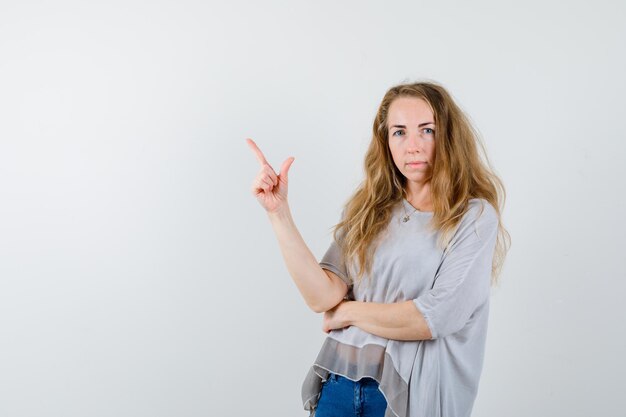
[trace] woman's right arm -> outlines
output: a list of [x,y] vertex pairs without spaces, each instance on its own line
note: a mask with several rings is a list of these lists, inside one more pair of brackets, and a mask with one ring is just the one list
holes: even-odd
[[282,211],[267,213],[272,225],[288,270],[308,306],[317,313],[328,311],[342,301],[348,290],[346,283],[338,276],[332,272],[321,268],[318,262],[302,238],[293,220],[288,205]]
[[256,144],[251,139],[247,139],[247,143],[254,152],[262,167],[253,182],[252,193],[267,212],[288,270],[308,306],[315,312],[324,312],[332,308],[342,301],[348,290],[346,283],[338,276],[330,271],[322,269],[302,238],[294,222],[288,205],[287,198],[288,170],[294,158],[289,158],[283,162],[279,176],[275,173]]

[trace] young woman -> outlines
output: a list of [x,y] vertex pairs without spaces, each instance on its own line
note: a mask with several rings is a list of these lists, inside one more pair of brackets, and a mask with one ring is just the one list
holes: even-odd
[[496,283],[511,238],[501,222],[501,207],[504,203],[505,191],[502,183],[479,154],[479,138],[468,119],[443,87],[433,82],[418,82],[391,87],[383,98],[374,121],[372,141],[365,157],[365,179],[343,207],[340,222],[335,226],[331,245],[319,263],[306,245],[293,221],[287,201],[288,171],[295,158],[286,159],[277,175],[253,141],[247,140],[262,166],[252,185],[252,192],[267,212],[289,272],[309,307],[316,312],[324,312],[323,328],[328,335],[302,386],[303,406],[312,416],[415,417],[470,417],[482,368],[488,321],[490,286]]

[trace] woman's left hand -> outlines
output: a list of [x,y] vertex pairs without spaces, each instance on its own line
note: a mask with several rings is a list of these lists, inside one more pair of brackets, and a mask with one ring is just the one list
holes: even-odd
[[323,323],[322,328],[325,333],[329,333],[331,330],[340,329],[347,327],[351,325],[349,318],[348,312],[350,305],[351,301],[343,300],[337,305],[324,313]]

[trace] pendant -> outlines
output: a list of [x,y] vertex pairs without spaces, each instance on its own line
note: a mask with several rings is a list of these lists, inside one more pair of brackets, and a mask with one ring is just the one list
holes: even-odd
[[405,216],[402,220],[403,222],[407,222],[409,220],[409,216]]

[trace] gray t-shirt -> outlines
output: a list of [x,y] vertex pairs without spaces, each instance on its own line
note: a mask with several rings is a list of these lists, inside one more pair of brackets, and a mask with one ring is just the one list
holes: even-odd
[[385,417],[470,417],[482,369],[488,321],[491,269],[498,228],[498,220],[496,210],[484,199],[471,199],[467,211],[454,234],[447,250],[443,251],[436,247],[438,232],[430,231],[426,226],[433,216],[432,212],[414,212],[406,223],[401,221],[405,214],[415,210],[404,198],[394,209],[390,222],[380,238],[380,242],[374,253],[371,277],[365,274],[361,283],[352,284],[352,277],[356,276],[355,264],[345,265],[339,245],[333,240],[319,265],[335,273],[349,285],[355,301],[390,303],[412,300],[424,316],[434,337],[430,340],[406,341],[388,339],[371,334],[355,326],[331,331],[325,341],[302,386],[303,407],[314,415],[322,385],[331,371],[355,381],[366,375],[377,380],[388,404]]

